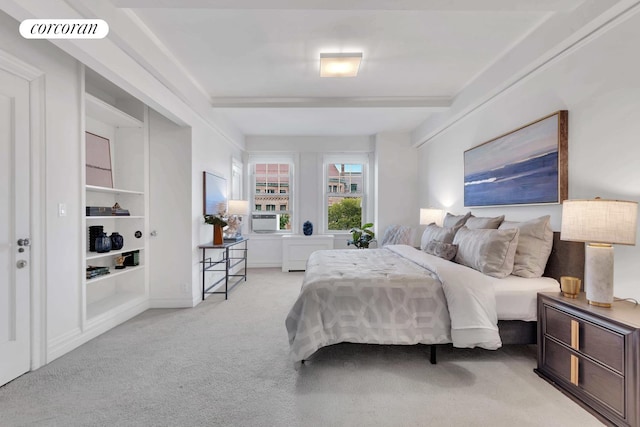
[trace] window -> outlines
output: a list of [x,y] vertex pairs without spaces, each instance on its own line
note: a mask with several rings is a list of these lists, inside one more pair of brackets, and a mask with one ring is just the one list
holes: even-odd
[[347,231],[354,227],[358,227],[364,222],[365,202],[365,195],[363,191],[365,187],[368,158],[365,154],[347,163],[340,162],[340,158],[332,156],[324,161],[325,171],[325,182],[324,186],[328,191],[325,196],[326,222],[328,231],[338,231],[343,230]]
[[256,211],[268,211],[277,214],[279,218],[279,231],[290,231],[292,228],[292,220],[293,216],[292,207],[292,197],[290,184],[293,177],[293,162],[285,159],[277,161],[265,161],[265,157],[259,156],[254,159],[250,159],[250,169],[252,176],[251,183],[253,187],[253,204]]

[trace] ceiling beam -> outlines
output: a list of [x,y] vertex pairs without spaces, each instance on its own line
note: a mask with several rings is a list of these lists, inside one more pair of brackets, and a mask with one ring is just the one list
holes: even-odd
[[451,106],[453,99],[449,97],[270,97],[216,97],[211,100],[212,108],[431,108],[435,111],[444,111]]
[[565,12],[572,10],[580,4],[582,0],[480,0],[405,0],[401,1],[395,0],[251,0],[110,0],[113,5],[120,8],[178,8],[191,9],[198,8],[202,9],[269,10],[393,10],[452,11],[524,11]]

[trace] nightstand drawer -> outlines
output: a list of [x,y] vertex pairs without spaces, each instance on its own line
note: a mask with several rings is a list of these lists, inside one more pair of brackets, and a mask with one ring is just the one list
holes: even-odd
[[[564,312],[545,305],[544,308],[545,312],[544,333],[560,341],[586,355],[606,365],[620,374],[624,374],[624,336],[616,332],[593,324],[581,318],[572,316]],[[577,323],[577,330],[572,332],[572,320]]]
[[[599,402],[615,412],[621,417],[625,418],[624,391],[624,377],[572,352],[569,348],[546,337],[544,344],[545,350],[543,357],[542,368],[547,370],[554,375],[569,382]],[[575,361],[572,363],[572,356]],[[572,391],[570,387],[567,391]]]

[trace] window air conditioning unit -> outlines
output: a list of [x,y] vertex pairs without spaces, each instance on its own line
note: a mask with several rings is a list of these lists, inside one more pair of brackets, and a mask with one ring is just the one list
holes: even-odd
[[274,232],[279,229],[279,214],[252,214],[252,232],[263,233]]

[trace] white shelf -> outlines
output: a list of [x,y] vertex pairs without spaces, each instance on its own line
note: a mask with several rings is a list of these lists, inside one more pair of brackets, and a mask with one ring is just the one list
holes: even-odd
[[114,188],[110,188],[90,185],[86,185],[86,190],[92,192],[97,192],[115,194],[119,195],[123,194],[138,195],[144,195],[144,192],[138,191],[127,190]]
[[125,252],[140,251],[144,250],[143,246],[138,247],[130,248],[126,247],[120,250],[112,250],[105,253],[87,252],[85,259],[88,260],[97,259],[120,254]]
[[90,320],[107,313],[123,305],[134,305],[143,299],[147,297],[143,294],[132,292],[120,292],[87,305],[87,319]]
[[141,265],[137,266],[129,266],[123,269],[109,268],[110,274],[103,275],[90,279],[86,279],[86,284],[88,285],[108,279],[109,279],[140,270],[144,268],[144,266]]
[[118,127],[139,128],[143,125],[141,121],[127,114],[107,103],[88,93],[85,93],[85,105],[87,115],[100,121],[113,126]]

